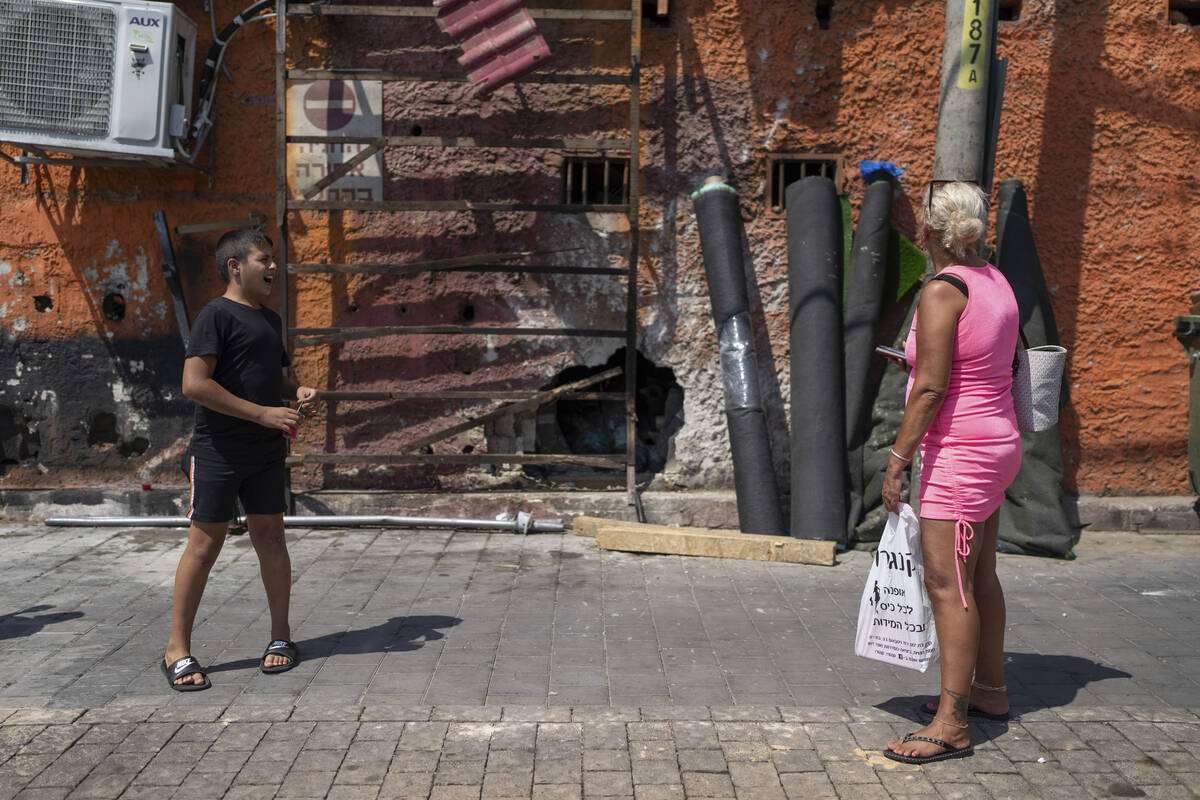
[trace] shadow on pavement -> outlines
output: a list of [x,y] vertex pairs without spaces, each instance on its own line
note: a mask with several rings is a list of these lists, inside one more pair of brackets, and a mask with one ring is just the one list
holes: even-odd
[[[442,615],[417,615],[395,617],[372,627],[333,633],[296,642],[301,660],[326,657],[332,655],[393,652],[404,652],[421,648],[426,642],[444,638],[439,629],[454,627],[462,622],[461,618]],[[259,665],[259,659],[245,659],[211,666],[206,672],[213,673],[244,668]]]
[[78,611],[53,613],[30,617],[22,616],[34,612],[43,611],[54,607],[49,605],[34,606],[11,614],[0,615],[0,640],[22,637],[31,635],[39,632],[46,626],[81,617],[83,613]]
[[[1046,708],[1065,706],[1074,701],[1079,689],[1094,681],[1133,677],[1130,673],[1103,665],[1089,659],[1076,656],[1029,653],[1005,653],[1006,680],[1015,718],[1021,713]],[[937,700],[936,694],[907,697],[898,697],[879,703],[875,707],[924,726],[929,718],[920,714],[918,708],[927,702]],[[1006,723],[989,722],[979,726],[987,739],[992,738],[1007,729]],[[938,679],[938,673],[932,668],[927,673],[934,682]]]

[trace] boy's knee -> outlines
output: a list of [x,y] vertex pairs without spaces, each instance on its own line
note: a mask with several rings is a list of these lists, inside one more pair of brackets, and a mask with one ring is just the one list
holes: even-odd
[[282,517],[273,515],[257,518],[252,517],[248,521],[249,533],[253,542],[256,547],[281,548],[286,548],[285,532]]
[[274,552],[282,551],[286,552],[286,540],[282,532],[262,533],[253,538],[253,543],[256,549],[262,551],[264,550]]
[[191,552],[192,556],[204,566],[211,568],[216,561],[221,551],[223,544],[223,539],[217,540],[206,537],[204,538],[196,538],[189,541],[188,548]]

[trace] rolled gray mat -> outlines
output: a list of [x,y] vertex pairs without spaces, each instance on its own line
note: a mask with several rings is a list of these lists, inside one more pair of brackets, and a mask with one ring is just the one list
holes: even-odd
[[711,179],[693,195],[722,365],[722,380],[735,483],[740,530],[747,533],[782,535],[787,531],[780,505],[766,422],[757,375],[757,362],[749,313],[741,234],[741,220],[736,192],[719,178]]
[[813,176],[794,182],[786,190],[790,325],[791,445],[791,535],[802,539],[846,540],[846,429],[842,331],[841,248],[841,210],[832,180]]
[[854,234],[846,281],[844,333],[846,440],[848,465],[847,536],[853,539],[855,528],[863,516],[864,490],[869,478],[864,467],[864,447],[871,430],[870,417],[873,398],[870,386],[878,321],[881,309],[889,245],[893,184],[888,180],[878,180],[867,185]]
[[[999,535],[1002,550],[1061,557],[1069,556],[1079,536],[1071,526],[1064,505],[1064,476],[1058,426],[1045,431],[1022,434],[1023,456],[1020,472],[1006,493],[1006,498],[1000,510]],[[1029,221],[1026,196],[1020,179],[1005,179],[999,186],[997,220],[997,266],[1009,281],[1017,300],[1022,328],[1029,346],[1059,343],[1053,311]],[[1060,403],[1067,403],[1066,380]]]

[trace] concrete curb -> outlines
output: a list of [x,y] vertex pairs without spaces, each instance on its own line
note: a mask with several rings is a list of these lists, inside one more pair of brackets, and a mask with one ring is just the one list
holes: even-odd
[[[392,514],[490,519],[525,511],[540,519],[561,518],[568,521],[579,515],[599,516],[630,521],[637,519],[634,508],[628,504],[624,491],[494,491],[453,493],[408,493],[377,490],[365,491],[328,490],[295,493],[295,515],[335,515]],[[50,517],[149,516],[184,516],[187,506],[187,486],[165,486],[148,490],[105,487],[0,490],[0,520],[37,522]],[[1200,501],[1191,496],[1123,496],[1067,495],[1064,502],[1074,524],[1087,530],[1153,533],[1200,533]],[[732,491],[651,491],[641,494],[649,523],[737,529],[736,497]]]

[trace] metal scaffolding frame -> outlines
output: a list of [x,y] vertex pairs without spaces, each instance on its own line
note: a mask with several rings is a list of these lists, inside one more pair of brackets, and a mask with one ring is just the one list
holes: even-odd
[[[287,61],[287,18],[337,15],[424,18],[435,18],[438,9],[428,6],[391,6],[288,3],[276,0],[276,42],[275,67],[277,188],[276,222],[279,233],[281,312],[288,348],[391,335],[433,334],[579,337],[624,339],[625,365],[548,391],[492,391],[362,392],[333,390],[322,394],[325,399],[338,402],[423,399],[503,401],[498,408],[435,433],[406,443],[397,454],[300,454],[288,458],[289,465],[314,464],[474,465],[493,464],[550,465],[624,469],[628,502],[641,508],[636,489],[636,456],[637,273],[639,256],[641,0],[629,0],[629,10],[528,8],[532,18],[549,20],[627,22],[629,26],[629,70],[621,74],[535,72],[520,79],[519,84],[543,83],[624,86],[629,90],[629,139],[599,138],[392,136],[287,136],[287,87],[292,80],[363,80],[462,83],[468,79],[462,74],[343,69],[289,69]],[[464,268],[496,272],[625,276],[627,283],[624,329],[527,328],[466,325],[300,328],[289,326],[289,275],[318,273],[410,275],[439,270]],[[533,253],[489,254],[415,263],[293,263],[289,261],[289,216],[293,211],[517,211],[570,214],[596,212],[625,213],[629,227],[626,268],[496,264]],[[310,199],[384,147],[543,148],[560,150],[629,151],[628,202],[611,205],[476,202],[465,200],[415,201],[319,201]],[[410,452],[509,414],[521,413],[568,395],[580,399],[624,399],[627,452],[597,455],[545,454],[422,454]],[[288,185],[288,143],[365,144],[365,149],[304,192],[303,199],[292,199]],[[624,373],[624,393],[585,392],[589,386]]]

